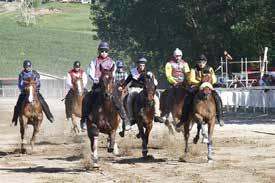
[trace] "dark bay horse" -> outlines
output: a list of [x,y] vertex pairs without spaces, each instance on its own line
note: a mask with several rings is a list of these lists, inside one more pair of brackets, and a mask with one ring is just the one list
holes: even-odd
[[185,146],[185,153],[189,152],[188,151],[188,139],[190,135],[190,126],[192,126],[194,122],[198,123],[198,131],[194,141],[195,144],[199,140],[199,136],[200,128],[202,129],[203,142],[208,144],[207,145],[208,149],[208,153],[207,157],[209,163],[212,162],[212,137],[216,120],[216,107],[214,98],[211,94],[213,87],[211,83],[212,80],[210,72],[209,74],[205,74],[202,78],[202,83],[199,87],[198,91],[195,96],[193,104],[193,110],[188,121],[184,126]]
[[[186,94],[187,83],[181,83],[180,85],[172,87],[168,89],[167,89],[161,93],[160,102],[160,104],[161,116],[165,118],[165,124],[168,128],[169,129],[169,133],[174,134],[174,128],[176,124],[180,122],[180,118],[181,118],[184,101]],[[172,117],[172,122],[169,121],[169,117],[171,113]]]
[[87,124],[87,132],[90,140],[91,146],[92,156],[94,163],[94,168],[98,168],[98,138],[99,132],[103,133],[108,135],[109,139],[109,143],[108,150],[109,153],[114,152],[114,155],[118,153],[117,145],[115,141],[116,131],[119,125],[120,121],[119,113],[115,108],[112,97],[113,99],[115,92],[115,86],[114,79],[112,75],[113,70],[115,66],[112,67],[111,71],[105,70],[100,66],[101,74],[99,81],[100,92],[98,92],[93,96],[94,102],[93,107],[88,119]]
[[39,131],[43,118],[43,114],[42,107],[38,99],[37,94],[36,87],[36,83],[34,80],[30,79],[26,81],[25,82],[24,80],[26,88],[25,86],[24,92],[26,93],[26,96],[23,102],[21,111],[19,115],[20,126],[21,140],[21,151],[23,154],[25,150],[24,147],[24,136],[27,125],[32,125],[33,127],[33,134],[30,142],[31,144],[32,152],[36,138],[36,136]]
[[82,108],[82,103],[83,99],[85,96],[85,89],[83,84],[83,80],[82,77],[77,77],[72,81],[73,89],[72,106],[71,105],[72,111],[71,119],[72,121],[72,131],[76,132],[74,133],[79,133],[79,129],[77,124],[80,124],[77,122],[77,118],[81,118],[82,112],[81,114]]
[[145,82],[143,90],[134,97],[133,106],[133,111],[135,123],[137,124],[139,132],[138,137],[141,137],[142,141],[142,153],[143,157],[147,157],[148,150],[147,146],[149,141],[149,136],[153,126],[154,114],[154,97],[156,92],[156,88],[154,84],[154,80],[153,76],[152,78],[146,75],[144,75],[145,79]]

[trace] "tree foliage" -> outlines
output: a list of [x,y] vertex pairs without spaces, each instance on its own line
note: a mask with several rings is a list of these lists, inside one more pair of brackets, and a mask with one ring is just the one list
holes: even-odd
[[184,56],[187,61],[194,60],[202,53],[206,54],[212,65],[218,64],[220,57],[225,49],[229,51],[236,59],[242,56],[250,58],[258,58],[259,54],[262,54],[265,46],[271,47],[272,37],[271,23],[272,15],[272,0],[173,0],[169,1],[165,0],[99,0],[91,5],[91,19],[97,28],[98,38],[110,42],[112,46],[113,54],[117,57],[129,56],[134,59],[138,52],[145,52],[146,56],[151,59],[150,67],[160,71],[168,58],[172,56],[173,50],[177,47],[183,50]]

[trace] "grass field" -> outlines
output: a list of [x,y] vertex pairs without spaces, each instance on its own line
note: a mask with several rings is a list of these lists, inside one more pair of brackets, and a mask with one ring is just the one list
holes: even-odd
[[17,76],[22,66],[22,61],[25,59],[30,59],[33,63],[33,68],[39,71],[62,76],[65,74],[75,60],[80,60],[84,68],[87,67],[91,59],[95,57],[96,53],[96,49],[98,42],[93,39],[95,32],[92,31],[93,27],[89,18],[89,5],[85,4],[65,3],[47,3],[38,8],[54,9],[58,12],[47,15],[36,15],[36,24],[28,27],[21,26],[16,22],[18,13],[19,12],[5,13],[0,14],[0,77],[8,76],[10,77]]

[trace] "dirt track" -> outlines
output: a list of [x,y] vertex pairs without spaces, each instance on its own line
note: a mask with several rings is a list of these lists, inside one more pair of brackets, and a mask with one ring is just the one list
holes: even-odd
[[[205,144],[191,145],[191,151],[190,156],[187,162],[179,162],[179,157],[183,154],[184,144],[182,134],[177,134],[174,136],[168,135],[168,129],[161,124],[154,125],[149,144],[149,158],[145,159],[141,158],[141,144],[140,140],[135,138],[136,127],[123,139],[117,136],[117,139],[121,155],[116,157],[112,154],[108,154],[106,148],[106,138],[102,134],[100,140],[101,144],[99,153],[101,166],[99,170],[86,169],[90,167],[90,152],[86,134],[75,136],[70,133],[70,123],[64,120],[63,104],[56,100],[48,100],[50,106],[56,118],[56,122],[52,124],[46,120],[43,121],[42,129],[38,135],[37,144],[32,154],[19,154],[18,151],[20,141],[19,126],[15,127],[10,127],[10,120],[15,99],[0,99],[0,182],[26,182],[30,183],[37,182],[250,182],[275,182],[275,123],[257,124],[257,118],[253,122],[256,124],[228,124],[222,128],[217,125],[214,134],[213,154],[214,162],[208,165],[206,158],[207,148]],[[29,141],[30,133],[33,127],[29,127],[27,140]],[[194,127],[192,136],[194,136],[195,129]],[[29,145],[26,150],[30,150]]]

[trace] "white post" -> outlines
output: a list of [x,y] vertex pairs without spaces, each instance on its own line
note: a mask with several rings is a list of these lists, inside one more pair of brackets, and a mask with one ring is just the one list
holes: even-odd
[[246,78],[246,87],[248,87],[248,69],[247,62],[247,58],[245,58],[245,64]]

